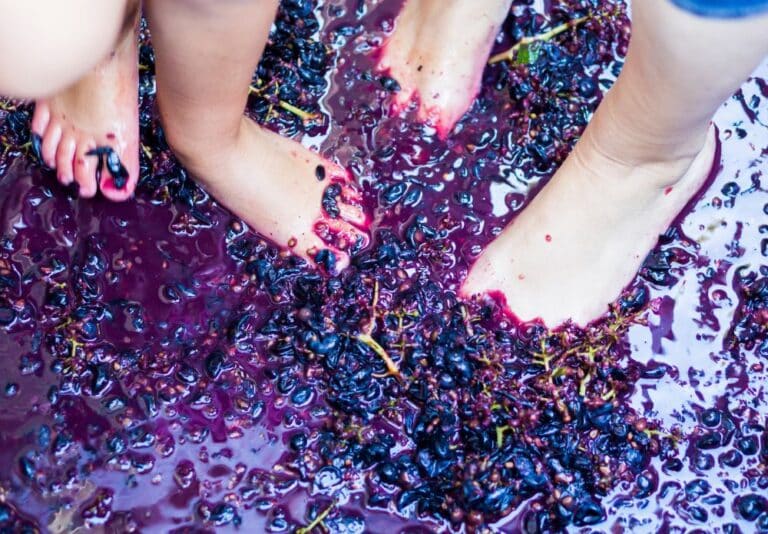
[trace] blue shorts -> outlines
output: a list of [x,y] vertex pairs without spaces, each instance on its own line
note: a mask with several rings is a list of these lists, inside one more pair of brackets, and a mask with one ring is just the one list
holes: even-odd
[[676,5],[683,9],[687,10],[699,15],[711,17],[726,18],[742,17],[756,14],[768,12],[768,0],[670,0]]

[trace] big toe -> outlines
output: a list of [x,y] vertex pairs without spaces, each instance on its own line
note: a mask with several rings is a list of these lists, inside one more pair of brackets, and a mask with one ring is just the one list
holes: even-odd
[[135,142],[126,144],[126,148],[116,153],[120,161],[108,169],[105,161],[105,168],[99,186],[102,194],[111,201],[120,202],[124,201],[132,197],[138,181],[139,171],[139,164],[138,143]]

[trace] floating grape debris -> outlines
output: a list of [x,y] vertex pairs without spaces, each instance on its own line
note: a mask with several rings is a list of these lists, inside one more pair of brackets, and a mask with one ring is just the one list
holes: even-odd
[[[492,65],[484,74],[484,91],[447,141],[410,119],[385,116],[395,84],[376,75],[371,54],[392,27],[398,3],[285,1],[255,78],[248,113],[287,135],[297,134],[354,172],[379,223],[373,241],[340,276],[328,277],[281,253],[217,205],[174,163],[153,112],[153,58],[146,28],[142,28],[141,75],[142,176],[135,203],[79,202],[30,160],[35,145],[28,135],[29,108],[8,101],[3,107],[0,195],[0,359],[0,530],[68,532],[83,526],[117,531],[214,529],[253,532],[320,532],[557,531],[570,528],[656,530],[718,526],[724,531],[767,529],[766,347],[767,271],[756,266],[762,230],[734,220],[734,208],[762,214],[759,179],[736,171],[759,166],[768,139],[750,131],[736,112],[719,119],[726,146],[748,155],[723,170],[724,180],[701,201],[717,217],[670,229],[650,255],[640,275],[603,321],[585,330],[568,326],[556,332],[510,322],[494,300],[461,301],[455,294],[471,261],[565,157],[621,65],[629,28],[623,3],[557,1],[542,14],[516,1],[497,45],[497,53],[579,18],[581,22],[529,49],[525,58]],[[766,98],[759,81],[751,81],[744,102]]]

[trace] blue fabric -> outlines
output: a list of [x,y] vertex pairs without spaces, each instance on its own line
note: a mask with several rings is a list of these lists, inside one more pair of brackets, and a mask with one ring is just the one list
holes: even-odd
[[768,0],[671,0],[675,5],[699,15],[711,17],[728,18],[741,17],[768,12]]

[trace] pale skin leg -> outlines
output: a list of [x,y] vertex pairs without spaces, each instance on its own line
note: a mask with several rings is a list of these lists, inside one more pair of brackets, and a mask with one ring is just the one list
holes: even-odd
[[469,108],[480,89],[482,74],[495,39],[510,9],[512,0],[407,0],[396,21],[395,31],[382,48],[378,69],[387,72],[400,83],[401,89],[395,96],[395,111],[402,109],[415,97],[419,99],[419,119],[433,123],[441,137],[446,137]]
[[[59,181],[66,186],[77,181],[81,197],[93,197],[101,187],[103,194],[113,200],[125,200],[131,196],[138,177],[138,136],[136,38],[133,30],[138,18],[138,0],[76,0],[72,2],[1,2],[0,35],[0,93],[11,96],[37,99],[31,127],[45,165],[56,169]],[[118,188],[107,171],[103,173],[101,184],[97,183],[96,169],[98,158],[86,154],[97,146],[110,147],[116,151],[128,173],[127,184]]]
[[[212,2],[201,0],[152,0],[147,5],[157,64],[158,102],[162,121],[168,141],[184,165],[216,198],[260,232],[298,255],[311,260],[320,249],[329,248],[335,251],[342,267],[349,259],[343,249],[364,233],[357,229],[367,226],[367,219],[358,204],[359,196],[349,184],[347,173],[295,142],[263,129],[243,115],[252,76],[267,39],[277,6],[276,0],[227,0]],[[329,217],[321,207],[322,194],[331,181],[341,184],[340,218]],[[325,179],[318,179],[317,166],[324,166]]]
[[1,0],[0,8],[0,51],[0,94],[13,97],[30,99],[50,96],[74,84],[108,55],[115,46],[123,26],[128,0],[69,0],[65,2],[46,1],[26,2],[11,0]]
[[486,250],[472,268],[462,290],[466,296],[500,290],[512,312],[525,321],[540,318],[551,328],[570,318],[582,326],[602,314],[635,274],[661,234],[702,186],[712,166],[716,145],[710,119],[723,101],[737,89],[768,52],[768,17],[722,20],[696,17],[675,7],[666,0],[644,0],[633,4],[633,34],[626,63],[614,88],[607,95],[570,157],[540,193]]

